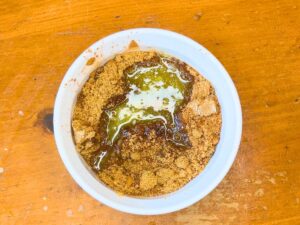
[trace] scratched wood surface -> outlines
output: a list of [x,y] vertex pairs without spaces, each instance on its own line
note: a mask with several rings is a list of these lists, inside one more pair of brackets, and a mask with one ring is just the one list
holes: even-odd
[[[69,224],[130,225],[245,224],[300,224],[300,59],[300,0],[251,0],[152,1],[123,1],[117,0],[103,1],[48,0],[44,1],[16,0],[0,0],[0,224]],[[244,124],[242,141],[236,161],[223,182],[209,195],[201,201],[186,209],[162,216],[135,216],[116,211],[99,203],[86,194],[72,179],[66,170],[58,154],[51,129],[52,111],[56,93],[65,72],[76,57],[85,49],[94,42],[110,33],[134,27],[157,27],[172,30],[188,36],[201,43],[220,59],[231,75],[237,87],[242,103]]]

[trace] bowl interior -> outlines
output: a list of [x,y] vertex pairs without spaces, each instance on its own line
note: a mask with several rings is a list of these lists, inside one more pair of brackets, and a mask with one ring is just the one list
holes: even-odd
[[[72,176],[83,189],[96,199],[109,206],[122,211],[137,214],[143,214],[145,215],[166,213],[178,210],[188,206],[201,199],[216,187],[219,182],[223,179],[233,162],[239,146],[241,136],[242,120],[240,102],[234,85],[226,71],[217,59],[201,45],[186,37],[173,32],[157,29],[142,28],[119,32],[102,39],[94,44],[82,53],[75,61],[67,72],[62,82],[57,95],[54,111],[54,127],[56,143],[63,162]],[[150,198],[135,198],[119,195],[101,183],[94,175],[84,161],[77,152],[72,138],[71,127],[71,120],[72,112],[77,96],[88,77],[90,72],[100,65],[104,63],[116,54],[125,51],[132,40],[136,41],[142,50],[153,49],[172,55],[188,64],[198,71],[207,79],[211,82],[214,87],[221,106],[222,116],[222,120],[221,137],[215,153],[203,171],[194,179],[178,191],[162,196]],[[95,57],[96,61],[91,65],[85,65],[90,57]]]

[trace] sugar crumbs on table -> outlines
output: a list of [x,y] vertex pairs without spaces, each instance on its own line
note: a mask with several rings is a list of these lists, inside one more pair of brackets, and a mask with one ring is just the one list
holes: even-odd
[[70,209],[69,208],[66,212],[66,214],[68,217],[72,217],[73,215],[73,211]]
[[193,16],[194,21],[195,20],[196,21],[200,20],[200,19],[202,16],[202,12],[199,12],[197,13]]
[[78,210],[78,212],[82,212],[84,210],[84,206],[83,205],[79,205]]

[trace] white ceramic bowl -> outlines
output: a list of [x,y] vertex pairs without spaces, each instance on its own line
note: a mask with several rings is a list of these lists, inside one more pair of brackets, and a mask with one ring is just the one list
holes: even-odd
[[[74,62],[68,70],[60,86],[56,99],[54,110],[54,127],[56,144],[61,157],[67,169],[71,175],[80,186],[95,199],[109,206],[118,210],[130,213],[144,215],[162,214],[176,211],[191,205],[201,199],[214,189],[221,181],[229,170],[234,160],[238,150],[240,142],[242,129],[242,118],[241,107],[236,89],[229,75],[221,64],[209,51],[199,44],[192,40],[182,35],[165,30],[157,29],[140,28],[136,29],[127,30],[110,35],[98,41],[81,54]],[[220,142],[217,146],[215,153],[202,173],[178,191],[158,197],[148,198],[136,198],[118,195],[112,190],[100,182],[94,175],[76,150],[72,137],[71,126],[72,113],[76,98],[91,71],[101,64],[102,65],[116,54],[125,50],[128,46],[131,40],[135,40],[141,49],[156,49],[174,56],[188,64],[198,71],[211,82],[214,87],[221,106],[222,116],[222,125]],[[86,65],[87,59],[96,56],[96,61],[91,65]]]

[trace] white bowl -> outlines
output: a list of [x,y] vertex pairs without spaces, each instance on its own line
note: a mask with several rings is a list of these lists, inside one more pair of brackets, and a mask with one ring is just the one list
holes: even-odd
[[[218,185],[228,172],[234,160],[238,150],[240,142],[242,129],[242,117],[240,101],[235,87],[229,75],[221,64],[209,51],[199,44],[192,40],[182,35],[165,30],[157,29],[140,28],[136,29],[127,30],[110,35],[98,41],[81,54],[75,61],[68,70],[61,84],[57,94],[54,110],[54,127],[56,144],[61,157],[67,169],[71,175],[80,186],[95,199],[115,209],[125,212],[143,215],[163,214],[179,210],[191,205],[204,197]],[[214,87],[221,106],[222,116],[222,120],[221,137],[216,149],[215,153],[204,170],[194,179],[178,191],[158,197],[146,198],[136,198],[119,195],[99,181],[94,175],[76,150],[72,137],[71,126],[72,113],[76,98],[91,71],[101,64],[102,65],[116,54],[126,50],[131,40],[135,40],[141,49],[155,49],[174,56],[188,64],[198,71],[211,82]],[[96,62],[91,65],[86,65],[87,59],[96,56]]]

